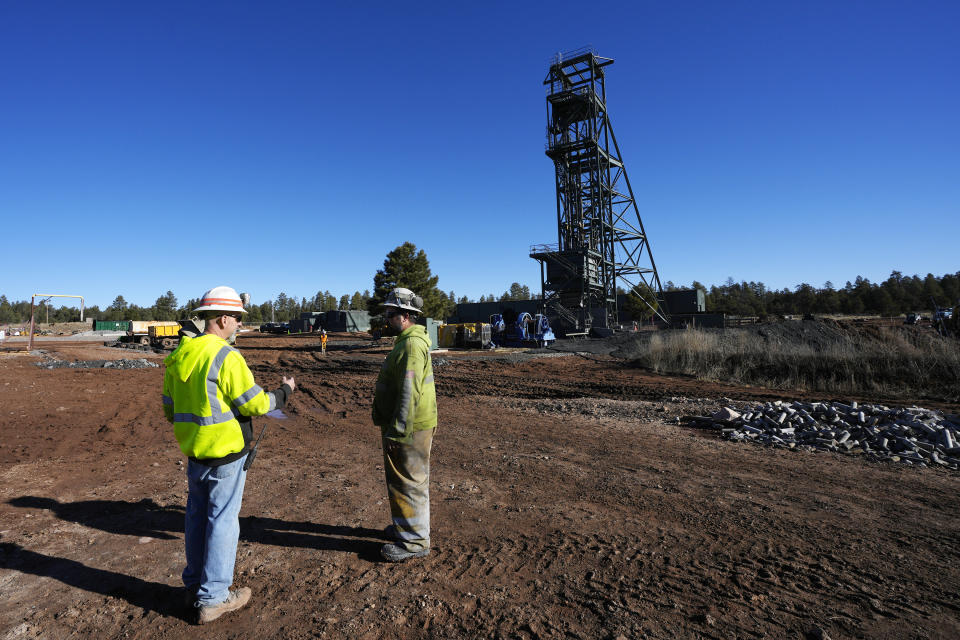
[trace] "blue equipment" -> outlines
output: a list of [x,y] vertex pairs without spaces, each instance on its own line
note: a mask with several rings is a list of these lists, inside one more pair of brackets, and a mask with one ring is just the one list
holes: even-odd
[[[518,315],[516,322],[504,327],[500,344],[511,347],[544,347],[555,341],[555,336],[551,329],[546,314],[537,314],[536,319],[527,312],[523,312]],[[504,323],[498,313],[491,317],[491,325],[501,327]],[[499,318],[499,324],[494,322],[494,317]]]
[[543,347],[547,346],[556,340],[555,336],[549,324],[548,317],[544,314],[537,314],[535,318],[535,329],[534,338],[537,342],[539,346]]

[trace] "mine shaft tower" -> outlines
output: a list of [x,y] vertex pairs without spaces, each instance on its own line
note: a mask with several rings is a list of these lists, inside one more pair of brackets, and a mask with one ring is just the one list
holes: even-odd
[[612,327],[618,323],[617,285],[634,292],[663,320],[667,320],[662,287],[607,110],[604,68],[613,63],[614,59],[598,57],[592,50],[580,50],[557,55],[544,82],[547,87],[547,132],[546,155],[552,159],[555,167],[558,237],[557,245],[532,245],[529,255],[540,262],[543,302],[546,314],[556,318],[563,333],[586,332],[592,327]]

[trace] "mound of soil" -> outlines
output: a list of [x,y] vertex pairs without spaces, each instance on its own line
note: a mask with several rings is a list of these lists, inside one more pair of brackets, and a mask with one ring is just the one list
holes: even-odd
[[[846,343],[862,333],[853,325],[830,320],[817,320],[815,321],[788,321],[756,324],[723,329],[713,328],[703,328],[698,330],[731,342],[739,341],[740,336],[746,336],[757,343],[780,347],[787,346],[803,347],[823,351],[832,346]],[[650,339],[657,333],[649,332],[638,332],[634,333],[624,333],[611,351],[613,356],[629,360],[636,360],[646,352]]]

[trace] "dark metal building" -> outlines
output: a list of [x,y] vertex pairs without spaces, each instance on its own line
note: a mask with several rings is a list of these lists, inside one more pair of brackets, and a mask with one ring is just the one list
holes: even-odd
[[492,314],[500,314],[506,317],[515,317],[524,312],[534,315],[540,312],[540,300],[512,300],[510,301],[498,301],[478,303],[461,303],[456,305],[454,315],[447,320],[452,323],[481,322],[489,322]]
[[590,49],[557,55],[544,82],[547,87],[547,135],[546,154],[555,164],[558,235],[557,244],[531,246],[530,256],[540,262],[544,309],[562,333],[586,332],[592,327],[611,327],[619,323],[616,285],[637,292],[665,321],[667,316],[659,278],[607,111],[604,68],[613,63],[612,59],[599,57]]
[[301,313],[301,317],[290,322],[291,332],[310,332],[319,331],[322,327],[328,331],[345,332],[361,332],[370,330],[370,316],[366,310],[329,310],[324,312],[314,311]]

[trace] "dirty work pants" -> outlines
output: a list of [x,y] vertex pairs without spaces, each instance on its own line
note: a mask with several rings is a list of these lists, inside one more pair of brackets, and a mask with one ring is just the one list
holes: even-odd
[[220,466],[210,467],[190,460],[187,467],[188,493],[185,522],[185,545],[187,565],[182,574],[183,582],[187,589],[195,591],[198,605],[211,605],[226,601],[233,578],[239,532],[239,516],[246,473],[242,468],[245,456],[237,461]]
[[386,481],[393,525],[399,540],[397,544],[409,551],[414,552],[430,548],[429,462],[434,429],[414,432],[411,443],[405,444],[382,437]]

